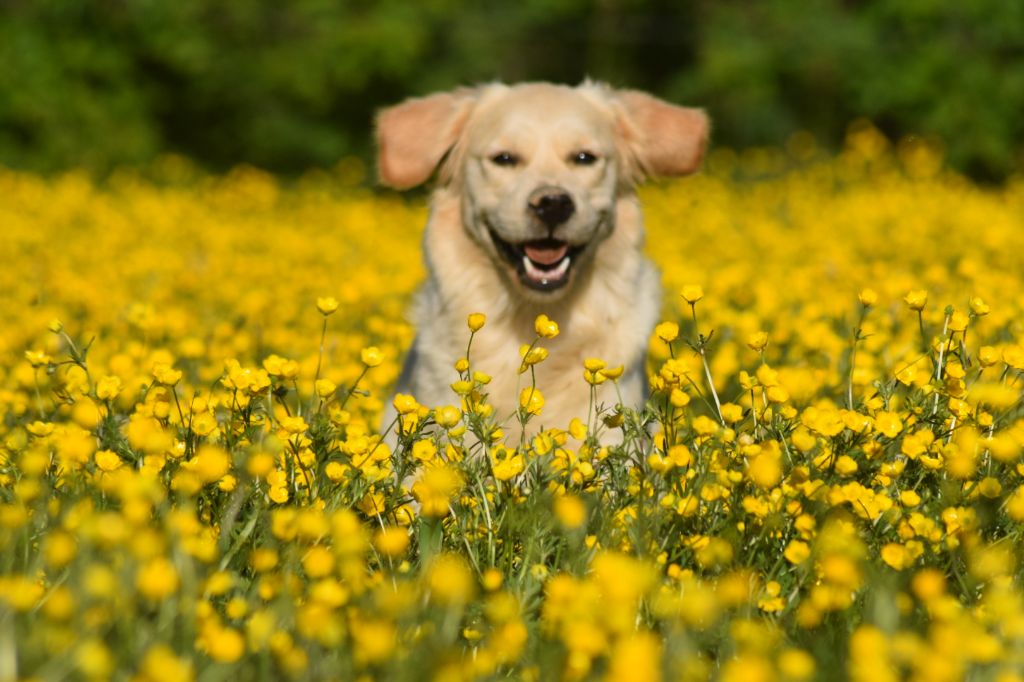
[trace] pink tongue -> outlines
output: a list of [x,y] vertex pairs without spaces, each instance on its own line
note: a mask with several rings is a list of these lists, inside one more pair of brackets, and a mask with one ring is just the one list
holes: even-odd
[[556,247],[548,247],[532,246],[528,244],[524,246],[524,251],[528,258],[535,263],[543,265],[552,265],[559,262],[566,254],[568,250],[568,244],[562,244]]

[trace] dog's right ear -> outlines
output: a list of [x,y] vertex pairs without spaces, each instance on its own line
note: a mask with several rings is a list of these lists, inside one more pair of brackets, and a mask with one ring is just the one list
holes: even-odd
[[414,98],[379,112],[376,121],[378,148],[378,171],[382,183],[397,189],[407,189],[426,182],[460,137],[475,99],[474,90],[466,88],[447,93],[440,93],[421,98]]

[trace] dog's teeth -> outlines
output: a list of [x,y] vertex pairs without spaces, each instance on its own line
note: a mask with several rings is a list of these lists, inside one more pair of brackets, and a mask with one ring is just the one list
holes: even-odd
[[548,270],[538,268],[528,257],[524,256],[523,261],[524,268],[528,277],[543,284],[562,279],[566,274],[571,264],[571,258],[567,255],[561,260],[555,268]]
[[566,256],[552,273],[558,277],[556,278],[561,278],[567,272],[570,265],[570,257]]

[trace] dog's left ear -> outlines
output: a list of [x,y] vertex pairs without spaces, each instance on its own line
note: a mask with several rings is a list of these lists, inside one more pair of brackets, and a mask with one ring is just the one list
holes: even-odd
[[709,119],[703,110],[674,105],[642,92],[629,90],[615,92],[620,112],[618,124],[620,138],[625,147],[626,161],[634,169],[634,181],[646,176],[675,176],[688,174],[697,170],[706,150],[709,133]]
[[461,89],[451,92],[440,93],[421,98],[414,98],[379,112],[376,121],[378,148],[378,170],[381,181],[386,185],[399,189],[407,189],[426,182],[459,138],[475,99],[472,89]]

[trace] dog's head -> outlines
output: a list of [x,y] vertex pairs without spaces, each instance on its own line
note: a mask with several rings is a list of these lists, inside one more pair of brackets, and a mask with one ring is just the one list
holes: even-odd
[[577,270],[586,266],[598,244],[614,230],[616,200],[647,175],[682,175],[696,170],[706,146],[709,125],[703,111],[672,105],[641,92],[616,90],[588,82],[576,87],[537,83],[512,86],[490,85],[413,99],[381,112],[378,118],[379,172],[384,184],[403,189],[424,183],[438,170],[439,181],[461,195],[464,227],[506,275],[510,286],[519,287],[532,298],[553,298],[568,290]]

